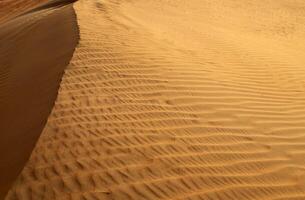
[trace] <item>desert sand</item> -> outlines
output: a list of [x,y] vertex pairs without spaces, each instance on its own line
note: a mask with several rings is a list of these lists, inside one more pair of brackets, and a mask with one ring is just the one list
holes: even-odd
[[62,75],[72,56],[74,49],[78,42],[78,28],[73,8],[70,6],[62,8],[54,7],[46,9],[48,4],[44,4],[43,8],[38,6],[35,12],[23,13],[27,10],[21,9],[17,12],[20,17],[10,20],[6,20],[0,24],[0,133],[0,199],[4,199],[4,195],[18,176],[28,159],[42,131],[54,104]]
[[[76,15],[80,39],[62,79],[54,106],[29,160],[7,194],[6,200],[55,199],[96,200],[147,200],[168,199],[183,200],[305,200],[305,40],[305,2],[301,0],[91,0],[80,0],[73,4]],[[10,153],[20,154],[18,146],[12,141]],[[23,135],[22,140],[36,142],[35,138]],[[26,100],[22,106],[37,111]],[[56,8],[61,13],[71,5]],[[39,119],[31,118],[30,123],[39,122],[45,115]],[[48,83],[53,85],[59,82],[49,78]],[[38,71],[41,77],[51,73]],[[64,21],[64,16],[57,17],[57,22]],[[54,36],[53,42],[63,38]],[[17,38],[22,31],[11,36]],[[23,128],[15,125],[17,131]],[[40,33],[48,35],[48,30]],[[50,20],[47,16],[41,20]],[[43,67],[50,68],[51,63]],[[52,30],[60,28],[55,25]]]
[[7,21],[25,13],[34,9],[41,6],[43,4],[48,2],[50,0],[3,0],[1,1],[0,2],[0,22],[2,22]]

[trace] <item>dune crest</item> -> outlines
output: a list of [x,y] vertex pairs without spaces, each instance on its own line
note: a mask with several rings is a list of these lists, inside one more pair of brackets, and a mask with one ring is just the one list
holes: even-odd
[[25,199],[126,200],[155,200],[160,199],[193,200],[305,200],[305,133],[305,89],[304,85],[305,71],[304,45],[305,25],[304,0],[266,0],[262,1],[244,0],[80,0],[74,5],[80,30],[80,41],[62,80],[55,105],[41,136],[27,164],[7,196],[7,200]]
[[[28,159],[47,120],[55,101],[59,84],[65,68],[68,64],[72,56],[75,47],[78,41],[78,31],[76,19],[73,7],[69,6],[57,8],[51,7],[38,9],[14,19],[8,20],[0,24],[0,128],[1,132],[0,137],[0,199],[3,199],[6,193],[21,171]],[[21,8],[20,13],[24,12]]]

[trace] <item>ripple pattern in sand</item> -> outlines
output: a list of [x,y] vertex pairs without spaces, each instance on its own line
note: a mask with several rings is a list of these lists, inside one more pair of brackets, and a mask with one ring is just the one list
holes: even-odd
[[[305,126],[304,59],[300,57],[301,47],[291,47],[287,35],[269,38],[283,28],[260,31],[256,36],[250,28],[238,27],[233,22],[239,17],[228,11],[242,7],[222,1],[160,1],[81,0],[75,5],[81,33],[80,43],[63,79],[56,104],[38,144],[22,174],[6,199],[131,199],[228,200],[239,199],[298,200],[305,199]],[[209,18],[194,9],[193,24],[180,16],[188,11],[187,2],[191,2],[200,9],[203,2],[212,4],[216,15]],[[278,11],[287,1],[268,1],[269,5],[284,18],[293,11],[283,9]],[[242,5],[248,9],[246,14],[259,17],[258,8],[246,2]],[[262,20],[254,19],[252,28],[264,27],[269,21]],[[232,26],[220,21],[221,15],[232,17]],[[183,34],[189,34],[183,43]],[[305,31],[301,27],[296,32]],[[180,29],[185,26],[185,33]]]

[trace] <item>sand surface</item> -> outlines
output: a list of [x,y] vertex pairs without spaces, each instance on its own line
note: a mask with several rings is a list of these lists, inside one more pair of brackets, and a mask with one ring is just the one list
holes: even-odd
[[80,31],[80,40],[61,83],[57,100],[43,132],[27,164],[7,196],[6,200],[68,199],[85,200],[155,200],[159,199],[194,200],[305,200],[305,40],[305,2],[301,0],[94,0],[79,0],[74,6]]
[[3,22],[13,18],[26,12],[38,7],[46,2],[50,1],[48,0],[1,0],[0,3],[0,22]]
[[[54,104],[62,75],[72,56],[75,47],[78,41],[78,28],[74,11],[72,6],[62,8],[36,9],[36,12],[30,12],[12,20],[7,20],[0,24],[0,133],[0,199],[2,199],[20,173],[29,158],[37,140],[43,129]],[[18,14],[22,14],[24,9],[20,9]]]

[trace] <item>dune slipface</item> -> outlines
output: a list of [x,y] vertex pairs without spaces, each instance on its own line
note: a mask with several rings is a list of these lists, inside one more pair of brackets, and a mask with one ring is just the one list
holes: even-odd
[[71,6],[59,7],[55,8],[50,7],[47,9],[42,8],[19,17],[0,24],[0,133],[0,199],[3,199],[5,194],[24,166],[29,157],[34,146],[47,120],[47,118],[53,106],[64,69],[68,64],[72,56],[75,47],[78,41],[78,29],[74,11]]
[[80,42],[63,77],[55,105],[42,134],[27,164],[7,196],[6,200],[19,199],[68,199],[155,200],[159,199],[192,200],[305,200],[305,103],[305,77],[304,38],[305,2],[300,0],[134,0],[80,0],[74,5],[80,29]]

